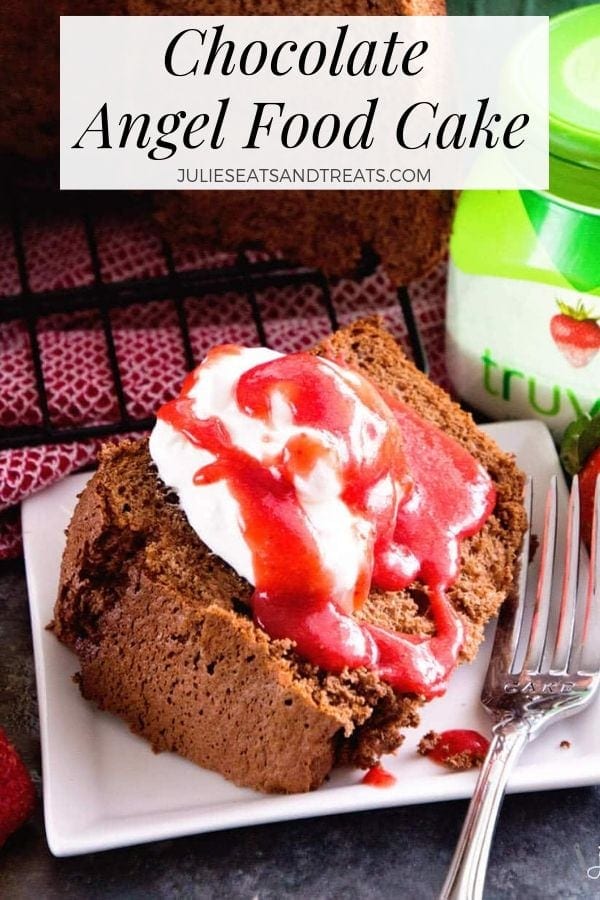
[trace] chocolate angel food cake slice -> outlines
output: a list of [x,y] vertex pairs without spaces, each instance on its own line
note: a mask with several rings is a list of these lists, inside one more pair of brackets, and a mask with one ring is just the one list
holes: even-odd
[[[145,440],[105,446],[100,457],[100,466],[83,491],[68,530],[53,625],[56,636],[77,654],[81,668],[77,678],[83,696],[124,719],[135,733],[148,739],[156,751],[171,750],[244,786],[271,792],[305,791],[318,787],[334,766],[346,764],[367,768],[401,745],[404,729],[418,724],[418,710],[429,694],[415,683],[397,680],[384,665],[324,666],[319,652],[299,652],[303,631],[295,631],[296,639],[260,628],[253,587],[200,539],[182,508],[180,497],[161,481]],[[455,622],[462,638],[456,648],[459,662],[472,660],[482,639],[484,625],[512,591],[526,518],[522,502],[523,477],[511,457],[475,426],[471,417],[414,367],[378,320],[362,320],[340,330],[317,346],[315,353],[363,375],[391,400],[399,401],[413,419],[434,425],[475,458],[490,484],[495,502],[482,527],[461,541],[457,575],[445,590],[447,619]],[[348,615],[353,627],[379,641],[383,656],[389,635],[402,634],[403,646],[426,648],[440,638],[435,593],[419,577],[399,590],[372,588],[361,608]]]

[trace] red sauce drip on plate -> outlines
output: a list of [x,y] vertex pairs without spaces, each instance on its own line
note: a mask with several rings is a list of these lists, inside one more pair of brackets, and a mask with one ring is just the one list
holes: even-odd
[[426,755],[438,763],[447,765],[452,758],[466,756],[475,763],[482,761],[485,757],[489,748],[489,740],[477,731],[466,729],[456,729],[442,732],[439,736],[436,744]]
[[[238,381],[236,399],[241,412],[269,423],[273,415],[273,399],[276,391],[293,411],[293,424],[308,430],[291,438],[279,456],[258,460],[234,444],[219,418],[197,419],[189,393],[196,381],[191,373],[179,397],[162,407],[158,415],[197,446],[211,452],[217,459],[196,472],[195,483],[206,484],[225,479],[241,510],[244,538],[252,552],[255,583],[252,605],[255,620],[271,637],[293,639],[299,655],[331,672],[364,666],[374,671],[400,691],[432,696],[442,694],[464,638],[461,621],[444,594],[458,574],[460,539],[479,531],[494,507],[495,493],[489,476],[465,449],[395,399],[385,397],[366,379],[308,354],[298,353],[268,361],[247,371]],[[331,572],[325,568],[309,520],[298,500],[293,478],[306,476],[320,458],[334,452],[344,503],[371,524],[371,544],[352,596],[341,595]],[[426,586],[436,633],[431,637],[402,634],[359,622],[351,613],[364,602],[372,585],[385,590],[400,590],[418,579]],[[211,351],[205,364],[212,364],[223,354],[236,352],[232,346]],[[314,429],[328,434],[327,440],[315,440]]]
[[396,782],[395,776],[378,764],[369,769],[362,778],[361,783],[371,786],[381,788],[387,788],[393,786]]

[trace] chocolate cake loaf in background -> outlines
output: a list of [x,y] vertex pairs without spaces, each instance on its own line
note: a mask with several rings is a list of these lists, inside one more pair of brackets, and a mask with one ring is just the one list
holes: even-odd
[[[402,744],[402,730],[417,724],[422,697],[397,693],[374,673],[360,668],[333,675],[300,659],[289,640],[273,640],[253,623],[249,603],[253,588],[201,542],[190,526],[174,494],[167,491],[158,478],[145,441],[105,447],[99,470],[84,490],[69,527],[54,620],[55,635],[78,654],[80,666],[79,682],[83,696],[124,719],[134,732],[147,738],[156,750],[172,750],[245,786],[267,791],[294,792],[317,788],[334,765],[347,763],[366,768]],[[487,469],[497,489],[497,505],[480,533],[462,542],[460,575],[447,594],[465,624],[466,636],[461,659],[472,660],[482,639],[484,626],[512,590],[526,518],[522,502],[523,478],[512,458],[474,425],[472,418],[409,362],[391,336],[373,319],[346,327],[322,343],[317,351],[351,365],[456,439]],[[403,592],[373,592],[358,615],[369,622],[396,631],[427,635],[433,630],[424,587],[416,583]]]
[[[280,251],[293,260],[323,269],[330,276],[353,274],[367,245],[381,258],[390,277],[398,284],[406,283],[430,270],[445,254],[452,207],[452,195],[441,191],[297,191],[193,191],[159,192],[156,197],[157,217],[171,240],[199,243],[215,249],[235,249],[241,245],[260,245],[271,252]],[[0,151],[41,158],[58,150],[59,66],[58,28],[60,15],[170,14],[245,15],[444,15],[445,0],[184,0],[178,4],[168,0],[53,0],[44,3],[10,0],[4,9],[0,49],[0,75],[3,87],[3,114],[0,118]]]

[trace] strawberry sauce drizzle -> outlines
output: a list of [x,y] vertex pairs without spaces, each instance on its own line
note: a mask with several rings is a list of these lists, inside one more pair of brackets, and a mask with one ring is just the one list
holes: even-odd
[[[240,377],[235,395],[242,413],[268,421],[273,417],[273,394],[280,394],[293,412],[293,423],[308,430],[292,438],[278,457],[258,460],[234,444],[219,418],[197,419],[189,393],[195,384],[193,374],[187,378],[180,397],[163,406],[157,414],[197,446],[215,455],[215,461],[199,469],[193,481],[200,485],[226,480],[242,514],[244,537],[253,554],[255,589],[251,602],[255,620],[271,637],[293,639],[300,655],[330,672],[363,666],[376,672],[396,689],[429,697],[442,694],[463,642],[462,622],[444,594],[458,574],[460,539],[478,532],[494,508],[495,492],[489,476],[465,449],[395,399],[384,397],[369,381],[348,370],[336,374],[327,361],[301,352],[260,364]],[[346,506],[372,523],[372,537],[366,563],[351,597],[339,594],[332,574],[324,567],[307,515],[298,501],[293,478],[306,476],[331,445],[337,447],[338,473]],[[401,590],[417,579],[426,586],[436,633],[431,637],[397,633],[358,621],[351,613],[365,602],[371,586],[386,590]],[[226,347],[210,351],[206,364],[235,349]],[[329,443],[315,440],[312,429],[329,432]],[[382,504],[380,487],[388,487],[387,502]],[[357,417],[357,404],[361,404],[362,417]]]
[[396,782],[397,778],[380,765],[378,764],[369,768],[361,780],[361,783],[367,785],[379,788],[385,788],[392,787]]
[[488,751],[490,743],[488,739],[475,730],[465,729],[451,729],[441,733],[436,744],[427,754],[429,758],[443,765],[448,765],[453,758],[462,757],[468,757],[472,764],[477,764],[484,759]]

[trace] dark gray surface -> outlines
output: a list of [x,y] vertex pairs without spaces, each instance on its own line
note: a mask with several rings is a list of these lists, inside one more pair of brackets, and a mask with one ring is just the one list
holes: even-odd
[[[466,807],[462,801],[261,826],[60,860],[51,857],[45,842],[40,801],[34,821],[11,838],[0,854],[0,898],[50,898],[211,898],[277,900],[281,898],[365,900],[376,898],[434,899],[444,877]],[[486,898],[600,898],[600,881],[588,880],[584,869],[597,863],[600,840],[600,787],[508,797],[504,805],[492,855]],[[0,567],[0,719],[39,781],[39,746],[33,666],[24,574],[19,563]],[[569,765],[568,750],[563,763]]]

